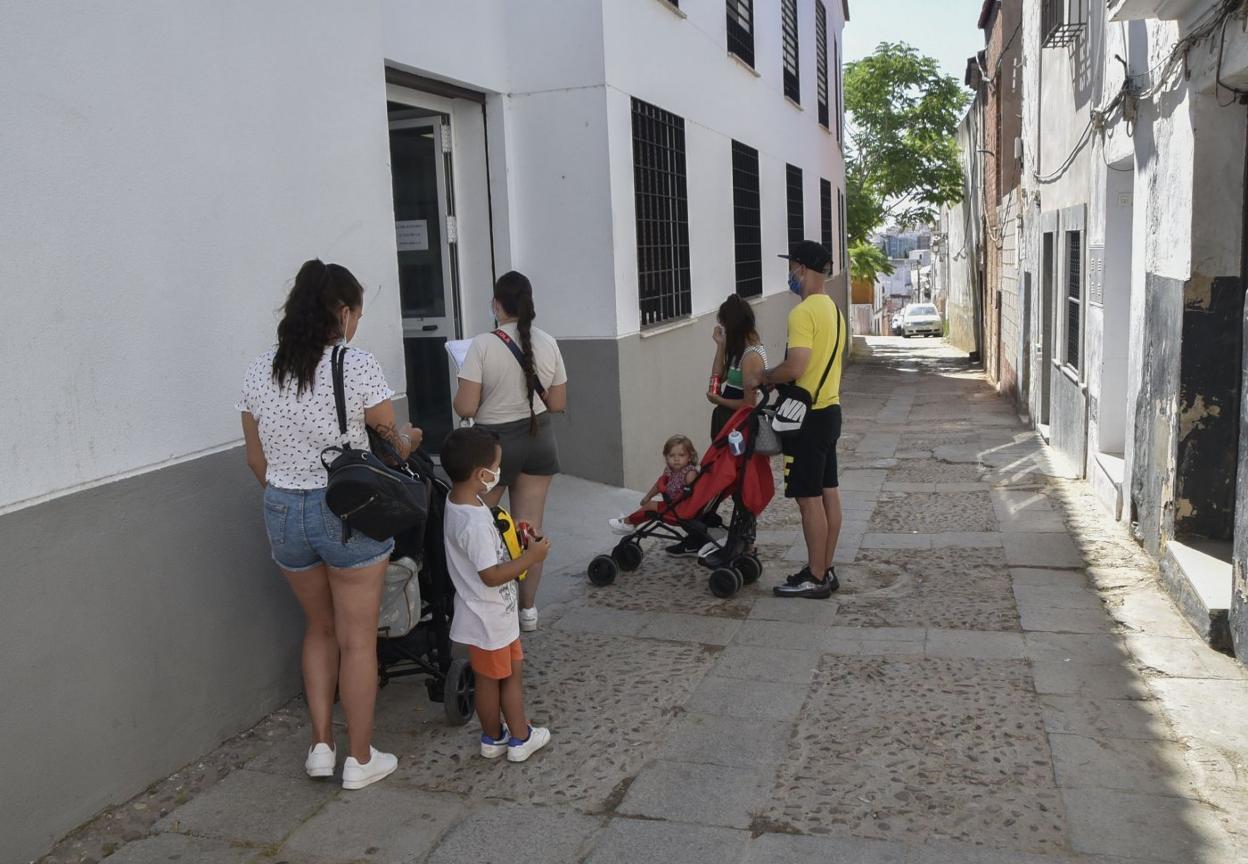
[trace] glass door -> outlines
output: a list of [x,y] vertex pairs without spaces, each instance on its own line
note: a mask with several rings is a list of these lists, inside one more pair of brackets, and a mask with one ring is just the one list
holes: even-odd
[[445,117],[423,117],[416,119],[393,120],[390,124],[390,148],[400,290],[410,421],[424,431],[425,448],[435,454],[452,427],[452,372],[444,344],[459,337],[459,326],[456,302],[454,257],[452,252],[454,220],[451,194],[449,141]]

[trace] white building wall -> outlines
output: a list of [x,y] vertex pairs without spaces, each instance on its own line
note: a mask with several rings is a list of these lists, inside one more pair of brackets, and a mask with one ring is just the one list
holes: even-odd
[[[842,225],[836,204],[836,189],[843,189],[843,155],[835,134],[836,110],[833,39],[839,39],[844,24],[841,3],[827,1],[830,132],[819,126],[816,102],[814,0],[798,0],[801,107],[794,106],[783,95],[779,4],[756,4],[755,67],[753,71],[726,53],[726,20],[722,4],[686,4],[681,18],[659,0],[603,0],[606,35],[606,70],[610,107],[613,209],[615,217],[618,335],[639,332],[631,144],[631,97],[639,98],[685,119],[691,235],[692,298],[694,316],[712,312],[735,287],[735,265],[732,252],[731,141],[737,140],[759,150],[765,296],[785,291],[786,264],[775,256],[787,250],[786,163],[803,169],[804,232],[811,239],[820,238],[820,177],[833,184],[833,236],[838,237]],[[845,269],[838,243],[834,242],[836,272]],[[680,87],[672,87],[674,70],[679,70]]]
[[[0,284],[5,284],[7,336],[0,343],[6,421],[0,459],[0,511],[235,445],[242,435],[233,406],[247,361],[273,340],[278,308],[302,260],[317,256],[349,266],[369,291],[358,343],[376,352],[395,389],[404,389],[382,72],[379,9],[375,3],[295,2],[176,4],[140,0],[109,8],[73,3],[7,4],[0,42],[5,81],[28,83],[0,88],[0,151],[5,154],[6,192],[0,196]],[[141,33],[143,51],[127,50]]]

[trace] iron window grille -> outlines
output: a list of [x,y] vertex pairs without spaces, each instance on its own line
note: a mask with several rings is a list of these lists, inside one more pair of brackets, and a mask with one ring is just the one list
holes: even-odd
[[826,9],[822,0],[816,0],[815,7],[815,15],[816,29],[815,35],[816,45],[816,87],[818,122],[825,128],[830,128],[829,113],[827,23],[827,16]]
[[691,288],[684,118],[637,99],[632,99],[632,125],[640,312],[642,328],[691,314]]
[[833,61],[835,73],[835,89],[836,131],[838,144],[843,143],[843,125],[844,115],[842,107],[843,90],[842,75],[843,71],[839,51],[839,41],[833,38]]
[[797,243],[804,239],[804,216],[802,178],[802,169],[787,164],[786,169],[788,239],[790,244]]
[[842,190],[838,189],[839,230],[838,234],[841,256],[840,258],[842,269],[849,269],[849,261],[847,245],[846,203],[844,194]]
[[834,257],[835,253],[833,245],[833,221],[832,198],[832,186],[829,180],[820,178],[821,243]]
[[762,292],[761,204],[758,150],[736,141],[732,141],[732,173],[733,195],[735,274],[736,293],[743,297],[760,296]]
[[797,0],[782,0],[782,46],[783,68],[783,89],[786,96],[794,102],[800,104],[801,100],[800,87],[798,30]]
[[1082,269],[1082,234],[1078,231],[1067,231],[1068,265],[1067,269],[1066,352],[1065,362],[1076,371],[1080,368]]
[[755,63],[753,14],[753,0],[727,0],[727,49],[753,68]]
[[1043,47],[1067,47],[1077,42],[1087,25],[1088,17],[1088,0],[1041,0],[1041,34]]

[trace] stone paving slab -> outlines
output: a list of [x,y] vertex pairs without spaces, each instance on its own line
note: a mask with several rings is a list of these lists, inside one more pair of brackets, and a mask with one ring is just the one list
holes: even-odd
[[615,818],[595,841],[585,864],[637,864],[641,862],[679,862],[683,864],[734,864],[741,861],[749,841],[748,832],[723,828],[697,826],[660,821]]
[[712,674],[704,678],[696,690],[686,703],[688,710],[748,720],[767,721],[784,721],[794,719],[800,710],[808,689],[807,685],[724,677]]
[[156,825],[156,830],[183,833],[260,846],[279,843],[324,805],[339,791],[340,787],[329,780],[318,783],[309,782],[307,778],[295,779],[240,769],[232,773],[214,787],[175,810]]
[[349,864],[365,860],[373,864],[404,864],[429,853],[449,829],[465,818],[464,802],[456,796],[433,795],[394,784],[377,784],[362,790],[341,794],[291,834],[282,846],[279,855],[282,859],[292,857],[320,864]]
[[770,773],[734,767],[674,761],[658,761],[648,766],[637,776],[617,810],[620,814],[652,818],[701,826],[718,826],[742,829],[750,829],[760,804],[764,801]]
[[652,613],[646,617],[646,622],[638,634],[642,638],[695,642],[710,645],[726,645],[730,643],[733,636],[742,623],[740,619],[711,617],[676,613]]
[[1163,740],[1174,740],[1175,735],[1159,702],[1148,700],[1116,699],[1045,695],[1041,697],[1045,727],[1049,733],[1078,735],[1094,738],[1136,739],[1152,741]]
[[1058,787],[1113,789],[1128,791],[1148,790],[1152,794],[1191,797],[1196,797],[1198,793],[1184,761],[1181,748],[1174,747],[1172,742],[1156,740],[1097,738],[1068,734],[1051,734],[1049,738],[1053,759],[1055,777]]
[[1033,660],[1031,666],[1037,692],[1041,694],[1072,696],[1083,698],[1093,698],[1139,700],[1152,698],[1148,685],[1139,671],[1119,665],[1089,664],[1064,660]]
[[1176,864],[1180,862],[1199,862],[1203,864],[1234,864],[1234,850],[1207,805],[1189,799],[1096,789],[1067,789],[1062,793],[1069,822],[1071,846],[1076,852],[1119,856],[1127,858]]
[[603,820],[563,808],[544,806],[498,805],[473,808],[428,858],[428,864],[456,864],[497,862],[577,861],[588,851],[596,835],[602,830]]
[[787,864],[908,864],[909,849],[901,844],[859,839],[805,836],[786,834],[764,834],[751,841],[742,860],[751,864],[776,864],[781,861]]
[[718,656],[711,671],[716,676],[788,684],[809,685],[814,676],[818,661],[818,652],[812,649],[804,650],[772,649],[733,645],[725,648]]
[[124,845],[119,851],[106,858],[109,864],[208,864],[245,864],[254,860],[258,853],[256,848],[222,840],[217,840],[178,834],[159,834]]
[[726,715],[690,712],[684,714],[671,725],[658,759],[668,761],[702,763],[722,766],[773,772],[784,756],[792,730],[791,723],[772,721],[753,724],[746,731],[740,718]]
[[1084,566],[1084,561],[1069,535],[1065,533],[1022,533],[1016,532],[1001,535],[1009,565],[1017,567],[1069,568],[1079,568]]

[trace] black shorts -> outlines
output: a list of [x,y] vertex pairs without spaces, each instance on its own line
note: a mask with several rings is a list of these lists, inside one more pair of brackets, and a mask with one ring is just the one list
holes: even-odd
[[537,476],[552,476],[560,473],[558,448],[550,413],[544,412],[537,417],[538,427],[536,435],[530,435],[531,427],[529,419],[494,425],[479,424],[482,428],[490,430],[499,435],[502,453],[500,484],[505,487],[513,486],[520,473]]
[[784,457],[785,498],[814,498],[822,496],[823,490],[838,487],[836,446],[841,432],[842,418],[841,406],[837,404],[808,413],[798,436],[783,445]]

